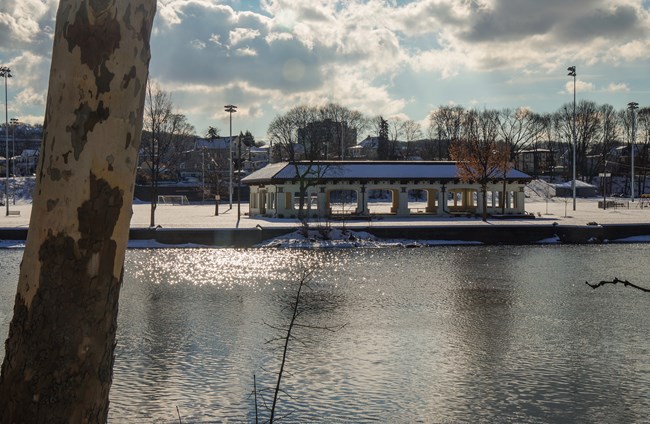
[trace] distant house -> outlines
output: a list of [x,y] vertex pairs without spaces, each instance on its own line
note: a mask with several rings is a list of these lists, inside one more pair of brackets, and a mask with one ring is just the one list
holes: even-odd
[[[207,139],[199,138],[195,139],[193,147],[183,153],[182,161],[179,167],[181,175],[198,175],[206,170],[218,168],[224,170],[229,167],[229,159],[231,152],[231,143],[232,145],[232,156],[234,163],[238,163],[239,145],[239,136],[231,137],[219,137],[212,139]],[[244,151],[241,156],[244,157]]]
[[366,138],[356,145],[349,148],[348,151],[348,156],[353,160],[372,160],[376,159],[380,141],[380,137],[375,137],[367,136]]
[[243,169],[250,173],[258,170],[268,165],[270,161],[270,150],[268,146],[262,146],[260,147],[252,146],[246,150],[246,154],[244,154]]
[[529,150],[522,150],[516,153],[516,168],[526,173],[536,176],[544,174],[548,174],[555,165],[556,161],[553,152],[548,149],[533,149]]
[[39,150],[35,149],[25,149],[19,156],[15,156],[10,159],[10,168],[11,172],[17,175],[31,175],[35,173],[39,156]]
[[[582,181],[576,180],[576,197],[586,198],[591,197],[598,195],[598,190],[596,186],[587,183]],[[573,193],[572,182],[568,181],[563,183],[558,184],[554,184],[556,191],[556,197],[572,197]]]
[[[455,162],[393,161],[326,161],[304,162],[282,162],[269,165],[244,178],[242,182],[250,187],[250,215],[281,217],[297,217],[301,203],[306,206],[307,216],[325,218],[340,215],[351,215],[366,216],[384,214],[403,217],[428,215],[441,216],[456,214],[483,214],[482,190],[479,184],[460,182]],[[488,187],[487,213],[492,214],[525,214],[524,186],[532,177],[517,170],[510,170],[505,177],[506,183],[505,193],[503,175],[496,175]],[[378,193],[387,193],[389,206],[385,212],[376,212],[371,199]],[[303,197],[300,193],[301,181],[303,187],[307,187]]]

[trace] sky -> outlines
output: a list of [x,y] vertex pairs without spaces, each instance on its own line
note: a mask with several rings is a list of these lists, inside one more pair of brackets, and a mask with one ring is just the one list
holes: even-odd
[[[236,104],[239,111],[233,115],[233,133],[250,130],[257,140],[265,140],[269,121],[297,105],[319,105],[332,101],[370,116],[397,117],[421,122],[425,132],[428,114],[440,105],[459,105],[467,108],[494,109],[526,107],[536,112],[552,112],[573,99],[573,81],[565,69],[573,64],[577,69],[576,91],[578,101],[585,99],[623,109],[631,100],[650,107],[650,0],[165,0],[159,0],[151,42],[150,77],[171,94],[176,107],[195,126],[197,134],[204,135],[209,126],[215,126],[228,136],[229,124],[223,105]],[[0,0],[0,66],[10,66],[13,76],[8,82],[9,116],[31,123],[43,123],[57,0]]]

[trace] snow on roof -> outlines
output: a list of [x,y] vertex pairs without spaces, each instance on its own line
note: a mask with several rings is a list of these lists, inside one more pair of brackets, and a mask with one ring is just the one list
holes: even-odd
[[213,139],[197,139],[195,142],[195,149],[199,150],[200,149],[229,149],[231,140],[236,143],[237,136],[231,137],[220,137]]
[[[335,180],[425,180],[436,179],[451,180],[459,178],[455,162],[396,161],[324,161],[320,162],[284,162],[271,164],[242,179],[245,184],[268,183],[274,180],[284,181],[297,179],[299,175],[305,175],[309,178],[317,178]],[[532,179],[528,174],[515,170],[511,170],[507,172],[507,179]]]
[[[588,187],[592,188],[597,187],[593,185],[579,180],[575,180],[575,186],[578,187]],[[572,188],[572,182],[570,181],[566,181],[568,182],[554,184],[556,188]]]

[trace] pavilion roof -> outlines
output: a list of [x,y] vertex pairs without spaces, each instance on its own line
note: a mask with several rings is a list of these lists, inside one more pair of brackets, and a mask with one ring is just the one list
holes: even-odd
[[[458,170],[455,162],[409,161],[318,161],[312,162],[304,161],[302,162],[283,162],[270,164],[242,179],[243,184],[269,184],[302,178],[328,180],[459,180]],[[533,180],[530,176],[518,170],[512,169],[506,173],[506,180]],[[502,172],[494,174],[494,179],[503,179]]]

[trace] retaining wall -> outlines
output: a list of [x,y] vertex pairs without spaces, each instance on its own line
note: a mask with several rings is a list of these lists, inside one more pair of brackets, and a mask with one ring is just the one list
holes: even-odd
[[[610,224],[608,225],[581,226],[567,225],[503,225],[485,226],[481,225],[455,226],[412,226],[390,227],[354,227],[353,231],[365,231],[380,238],[389,239],[433,240],[456,241],[475,241],[487,244],[532,244],[553,241],[578,244],[612,242],[634,236],[650,236],[650,224]],[[295,231],[296,227],[279,228],[212,229],[132,228],[130,232],[130,240],[151,240],[162,244],[175,245],[191,244],[222,247],[251,247],[267,240]],[[27,229],[0,228],[0,240],[26,240]]]

